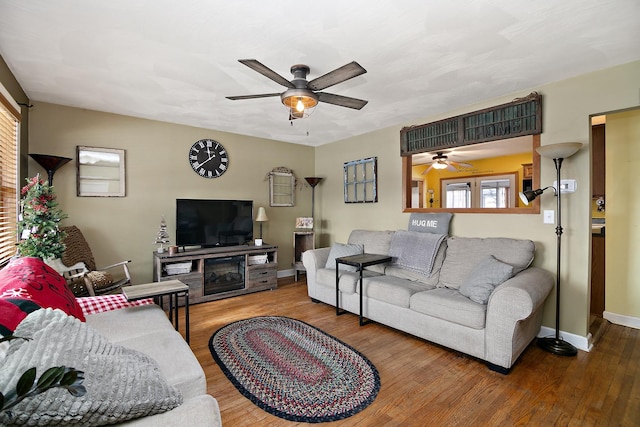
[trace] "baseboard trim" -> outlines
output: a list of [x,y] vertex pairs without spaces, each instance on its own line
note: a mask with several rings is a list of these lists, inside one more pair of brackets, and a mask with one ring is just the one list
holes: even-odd
[[637,329],[640,329],[640,318],[630,316],[622,315],[606,311],[603,312],[603,318],[613,323],[618,325],[625,326]]
[[277,278],[279,278],[295,276],[295,270],[291,269],[287,270],[281,270],[277,271]]
[[[562,331],[560,331],[560,337],[574,346],[578,349],[588,352],[590,351],[592,347],[590,334],[585,337],[578,335]],[[541,338],[549,336],[555,336],[555,329],[543,326],[542,326],[537,336]]]

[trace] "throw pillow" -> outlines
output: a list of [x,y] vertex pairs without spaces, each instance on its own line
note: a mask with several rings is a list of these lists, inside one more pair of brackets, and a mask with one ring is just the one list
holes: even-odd
[[84,385],[87,391],[83,397],[73,397],[65,388],[56,388],[24,400],[11,409],[12,417],[0,410],[0,425],[70,425],[95,426],[119,423],[128,420],[168,411],[180,405],[184,401],[180,391],[167,383],[155,361],[143,353],[111,343],[85,323],[58,310],[42,309],[29,315],[16,329],[16,335],[33,338],[29,341],[13,340],[0,372],[0,390],[4,393],[14,389],[21,374],[31,367],[36,367],[38,376],[52,366],[68,366],[84,372]]
[[485,259],[475,266],[465,281],[460,287],[458,291],[464,296],[480,304],[487,304],[489,298],[495,287],[512,277],[513,271],[513,266],[504,263],[489,254]]
[[[326,268],[335,270],[336,266],[336,258],[354,255],[362,254],[364,251],[363,245],[355,244],[350,244],[334,243],[331,248],[325,267]],[[340,270],[351,271],[356,271],[356,268],[351,266],[341,264],[339,267]]]
[[18,324],[30,313],[40,308],[57,308],[83,321],[85,317],[73,294],[68,287],[63,277],[39,258],[30,257],[14,258],[0,272],[0,335],[10,335]]
[[443,234],[449,235],[450,222],[453,215],[452,213],[411,213],[409,219],[408,230],[413,231],[426,233]]

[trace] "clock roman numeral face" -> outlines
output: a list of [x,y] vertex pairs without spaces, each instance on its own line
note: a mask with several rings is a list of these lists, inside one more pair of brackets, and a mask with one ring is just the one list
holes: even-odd
[[222,175],[228,168],[229,159],[226,151],[222,145],[215,141],[210,139],[202,139],[193,144],[189,151],[189,162],[193,170],[199,175],[205,178],[216,178]]

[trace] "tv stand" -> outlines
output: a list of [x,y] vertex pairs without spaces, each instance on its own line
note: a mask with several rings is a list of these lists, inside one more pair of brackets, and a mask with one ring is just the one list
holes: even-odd
[[189,286],[189,303],[200,303],[264,290],[277,288],[277,246],[273,245],[256,246],[252,245],[238,245],[183,250],[171,256],[166,252],[153,254],[153,280],[157,282],[172,280],[179,280]]

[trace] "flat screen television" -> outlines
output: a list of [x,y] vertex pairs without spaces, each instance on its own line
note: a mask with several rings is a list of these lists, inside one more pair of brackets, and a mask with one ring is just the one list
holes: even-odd
[[246,200],[185,199],[176,199],[176,246],[195,246],[208,247],[242,245],[253,240],[253,202]]

